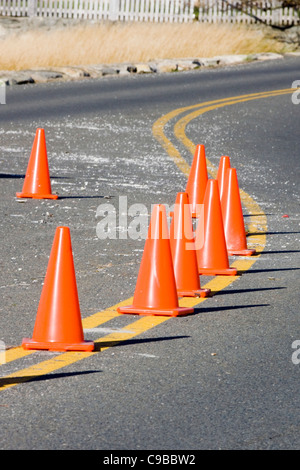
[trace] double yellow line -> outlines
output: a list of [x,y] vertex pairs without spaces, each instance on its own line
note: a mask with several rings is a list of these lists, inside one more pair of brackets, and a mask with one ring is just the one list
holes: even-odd
[[[174,127],[174,134],[177,140],[183,144],[193,155],[195,150],[195,144],[186,135],[186,127],[193,120],[206,113],[223,107],[258,99],[270,98],[286,94],[292,93],[295,89],[284,89],[260,93],[239,96],[206,102],[176,109],[158,119],[154,124],[152,130],[155,137],[182,173],[188,176],[190,167],[177,149],[165,134],[165,128],[174,118],[176,121]],[[70,352],[57,354],[49,359],[22,369],[0,378],[0,390],[4,390],[20,383],[32,380],[36,377],[45,375],[94,355],[123,341],[127,341],[136,336],[170,319],[170,317],[150,316],[142,316],[122,329],[95,340],[96,350],[92,352]],[[244,191],[240,189],[242,202],[251,218],[248,227],[252,247],[256,249],[258,256],[236,260],[231,266],[237,267],[239,273],[249,269],[258,258],[260,252],[265,248],[267,222],[266,217],[259,205]],[[96,328],[118,316],[117,310],[119,306],[132,304],[132,297],[82,320],[83,328],[88,329]],[[222,290],[236,280],[240,276],[216,276],[203,287],[209,288],[214,292]],[[20,346],[6,350],[5,357],[5,363],[19,360],[35,353],[34,351],[26,351]],[[183,307],[194,307],[207,299],[205,298],[183,298],[179,300],[179,305]],[[217,168],[207,159],[208,171],[212,177],[216,176]]]

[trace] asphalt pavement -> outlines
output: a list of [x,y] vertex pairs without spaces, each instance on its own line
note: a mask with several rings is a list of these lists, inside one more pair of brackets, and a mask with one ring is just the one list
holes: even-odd
[[[185,451],[187,455],[198,450],[233,449],[299,449],[299,368],[296,341],[300,341],[299,320],[299,126],[300,108],[289,89],[299,77],[300,57],[287,57],[283,59],[197,71],[18,86],[6,88],[6,105],[0,105],[0,149],[1,273],[0,338],[7,351],[19,351],[22,339],[32,334],[48,260],[56,228],[62,225],[70,228],[82,319],[87,319],[100,312],[93,325],[84,329],[85,338],[97,342],[97,352],[67,364],[64,353],[41,351],[1,364],[0,395],[0,449],[23,449],[129,451]],[[113,306],[133,296],[145,239],[128,237],[123,215],[136,203],[148,221],[153,204],[161,203],[172,206],[178,192],[185,190],[186,176],[153,133],[153,125],[168,114],[163,131],[189,166],[192,161],[192,152],[174,134],[175,123],[192,109],[169,116],[174,110],[239,96],[244,98],[234,104],[211,109],[190,120],[185,130],[186,137],[195,144],[204,144],[209,162],[216,168],[221,155],[229,155],[238,173],[240,187],[258,205],[268,224],[256,229],[266,234],[265,246],[253,264],[225,288],[216,289],[213,296],[196,305],[194,314],[154,323],[123,340],[139,318],[129,315],[116,315]],[[18,200],[15,195],[21,190],[36,128],[45,128],[52,191],[60,197],[56,200]],[[107,238],[98,237],[102,212],[108,203],[115,211],[116,230]],[[268,96],[254,99],[254,94],[269,92]],[[244,207],[245,223],[249,223],[250,215]],[[202,287],[212,280],[201,276]],[[127,229],[134,219],[128,214]],[[49,367],[60,360],[61,366]],[[287,90],[280,95],[275,90]]]

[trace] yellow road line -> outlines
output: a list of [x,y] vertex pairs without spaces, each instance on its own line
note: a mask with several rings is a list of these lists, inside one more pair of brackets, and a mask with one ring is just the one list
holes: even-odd
[[[164,133],[164,127],[174,118],[187,111],[195,109],[195,112],[180,120],[180,124],[176,128],[176,136],[193,153],[195,146],[186,136],[185,128],[188,123],[200,115],[227,105],[231,105],[246,101],[274,96],[285,93],[290,93],[294,90],[289,89],[245,95],[202,103],[177,109],[167,114],[156,121],[153,126],[153,134],[183,173],[188,176],[190,167]],[[98,353],[94,352],[72,352],[62,353],[50,359],[13,373],[0,379],[0,389],[4,390],[20,383],[31,380],[38,376],[45,375]],[[102,337],[95,341],[96,349],[102,351],[134,337],[170,319],[170,317],[156,316],[142,317],[118,331]],[[120,315],[116,310],[118,306],[131,304],[132,298],[123,301],[105,310],[83,319],[83,328],[86,329],[98,326]],[[252,218],[255,214],[257,219],[253,219],[252,224],[256,226],[260,225],[265,231],[266,223],[263,212],[258,205],[248,194],[241,191],[243,195],[243,200]],[[223,289],[240,277],[238,276],[231,277],[223,276],[216,276],[204,286],[214,292]],[[20,346],[6,351],[6,363],[34,353],[36,351],[25,351]],[[235,261],[232,266],[238,267],[238,271],[247,271],[258,258],[254,257],[250,259],[242,259]],[[193,307],[202,303],[207,298],[183,298],[179,300],[179,305]],[[262,251],[265,245],[265,234],[257,235],[256,243],[258,247],[256,251]],[[217,170],[209,163],[209,170],[215,175]],[[262,219],[257,220],[258,214],[263,214]]]
[[[121,315],[115,310],[119,307],[125,305],[133,299],[128,299],[121,302],[103,311],[98,312],[88,317],[82,319],[82,324],[84,329],[90,329],[98,326],[109,321],[110,320]],[[31,350],[25,350],[20,346],[6,350],[5,364],[7,363],[35,353],[37,351]]]
[[[218,109],[225,106],[235,105],[235,104],[258,99],[262,99],[287,94],[292,92],[292,89],[262,93],[258,96],[248,95],[241,97],[235,97],[233,100],[225,102],[220,102],[207,106],[203,106],[183,117],[176,122],[174,126],[174,134],[177,140],[181,142],[190,152],[193,156],[196,146],[186,135],[186,128],[189,123],[205,113]],[[248,227],[248,231],[256,234],[251,236],[250,244],[252,248],[255,248],[257,252],[261,252],[265,246],[266,238],[267,219],[263,212],[255,201],[244,191],[240,189],[241,198],[242,202],[247,209],[250,216]],[[217,169],[207,158],[207,164],[208,170],[212,177],[216,177]],[[244,266],[249,265],[249,260],[239,261],[237,266],[239,270],[244,270]],[[257,214],[261,213],[261,215],[258,221]],[[257,233],[259,229],[262,233],[261,234]],[[255,262],[254,258],[251,263]]]
[[[262,97],[270,96],[275,96],[279,93],[290,93],[296,90],[294,89],[283,89],[281,90],[277,90],[243,95],[216,100],[209,101],[176,109],[159,118],[153,125],[152,130],[154,136],[173,160],[178,167],[184,174],[188,175],[190,168],[188,164],[170,140],[165,136],[164,128],[170,121],[181,114],[182,114],[193,109],[206,108],[212,105],[212,108],[205,111],[216,109],[215,106],[226,106],[229,101],[231,105],[237,102],[245,101],[248,99],[259,99]],[[207,164],[208,171],[214,176],[215,169],[208,159]]]
[[[258,98],[255,94],[255,96],[249,95],[245,97],[238,98],[236,97],[232,100],[225,102],[220,102],[207,106],[201,105],[201,109],[198,109],[177,121],[174,127],[174,134],[176,138],[180,141],[189,149],[192,154],[195,152],[196,144],[187,138],[185,131],[187,124],[201,115],[206,113],[223,107],[254,100],[277,96],[286,94],[291,93],[291,89],[276,92],[261,94]],[[214,178],[216,175],[216,170],[207,158],[208,165],[213,167],[211,173]]]
[[[187,176],[189,175],[190,167],[170,140],[166,137],[164,128],[170,120],[189,110],[194,110],[177,121],[174,126],[174,134],[177,140],[181,142],[190,152],[193,155],[195,151],[196,144],[186,137],[186,128],[187,124],[205,113],[227,106],[245,102],[257,99],[262,99],[292,93],[294,89],[283,89],[269,92],[264,92],[257,94],[250,94],[233,97],[222,100],[217,100],[198,104],[172,111],[155,122],[152,129],[154,135],[180,170]],[[258,259],[265,246],[266,242],[267,219],[264,213],[258,204],[254,201],[252,197],[244,191],[240,190],[242,202],[246,208],[250,216],[250,222],[247,227],[250,233],[250,246],[256,249],[257,255],[246,259],[242,258],[238,259],[231,264],[232,267],[236,267],[239,273],[247,271]],[[212,292],[220,291],[236,280],[239,276],[230,277],[218,276],[204,286],[206,288],[210,288]],[[201,299],[186,298],[181,301],[181,306],[192,307],[207,299]],[[207,158],[207,168],[212,177],[216,177],[217,169]]]
[[152,317],[141,317],[136,321],[130,324],[130,331],[128,331],[128,326],[125,327],[116,332],[112,333],[100,338],[95,341],[96,349],[92,352],[70,352],[62,353],[50,359],[17,371],[2,378],[0,378],[0,389],[1,391],[12,387],[20,383],[33,380],[37,377],[46,375],[50,373],[89,357],[95,355],[99,350],[102,351],[114,346],[121,342],[127,341],[167,320],[170,317]]

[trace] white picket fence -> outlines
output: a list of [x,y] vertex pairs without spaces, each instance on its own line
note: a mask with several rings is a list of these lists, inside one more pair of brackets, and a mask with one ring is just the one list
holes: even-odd
[[100,20],[123,21],[144,21],[167,22],[188,22],[194,20],[194,0],[0,0],[0,15],[17,16],[31,16],[61,18]]
[[299,9],[298,7],[298,14],[296,8],[290,7],[286,7],[282,8],[279,2],[275,0],[263,1],[242,3],[237,1],[211,0],[200,0],[198,17],[199,21],[209,23],[242,23],[249,24],[258,23],[260,20],[266,24],[283,25],[300,24]]
[[281,25],[300,24],[299,12],[294,8],[290,7],[280,8],[277,0],[250,2],[246,6],[235,0],[146,0],[0,0],[0,15],[7,16],[18,16],[84,19],[99,20],[122,21],[186,22],[197,20],[201,22],[212,23],[257,23],[259,19],[267,24],[277,24]]

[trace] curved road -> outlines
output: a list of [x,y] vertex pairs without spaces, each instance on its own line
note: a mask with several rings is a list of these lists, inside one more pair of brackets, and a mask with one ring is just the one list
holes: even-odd
[[[202,449],[299,449],[299,358],[296,341],[300,341],[298,296],[299,276],[299,105],[293,103],[291,85],[299,76],[300,57],[279,60],[201,71],[16,87],[7,89],[6,105],[0,105],[1,273],[0,339],[6,348],[0,377],[1,449],[86,449],[131,451],[146,450],[186,451],[186,455]],[[230,155],[232,166],[237,168],[245,213],[245,222],[249,230],[248,243],[259,251],[252,259],[230,257],[230,263],[239,267],[239,275],[233,278],[201,276],[201,286],[210,285],[214,295],[206,300],[182,299],[180,304],[194,304],[195,314],[176,318],[117,315],[116,305],[129,302],[133,294],[144,244],[144,239],[128,238],[123,216],[133,204],[139,204],[146,215],[151,213],[151,205],[157,203],[174,204],[177,192],[184,190],[196,143],[205,144],[210,176],[214,176],[221,155]],[[27,354],[20,347],[23,338],[31,336],[55,230],[58,225],[70,226],[81,311],[86,339],[96,341],[95,353],[57,353],[44,351]],[[35,131],[39,127],[45,128],[52,189],[60,195],[57,201],[17,200],[14,194],[21,190]],[[104,203],[116,209],[116,229],[111,238],[102,239],[97,236]],[[129,216],[126,224],[131,226],[133,218]]]

